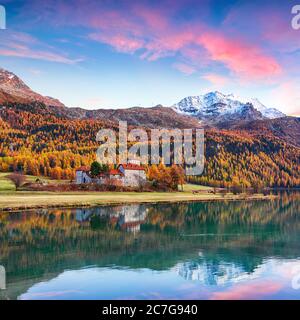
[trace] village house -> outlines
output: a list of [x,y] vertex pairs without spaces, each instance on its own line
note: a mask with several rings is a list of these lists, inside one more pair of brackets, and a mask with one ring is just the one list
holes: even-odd
[[121,186],[137,187],[146,182],[147,180],[145,169],[142,167],[138,161],[132,161],[127,164],[120,164],[117,169],[112,169],[107,172],[102,173],[95,177],[92,176],[89,167],[81,167],[76,170],[76,183],[79,184],[91,184],[89,183],[105,184],[109,181],[114,181],[118,182]]

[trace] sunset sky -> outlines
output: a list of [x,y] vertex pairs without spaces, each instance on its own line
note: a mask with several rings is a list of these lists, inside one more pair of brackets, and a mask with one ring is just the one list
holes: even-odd
[[249,97],[256,97],[269,107],[275,107],[290,115],[300,115],[300,31],[291,28],[291,9],[298,1],[286,1],[191,0],[133,1],[93,0],[89,1],[49,0],[20,1],[0,0],[0,4],[5,5],[7,16],[7,30],[0,30],[0,66],[17,74],[34,90],[45,95],[49,95],[59,99],[68,106],[89,108],[147,106],[162,104],[168,106],[187,96],[203,94],[214,90]]

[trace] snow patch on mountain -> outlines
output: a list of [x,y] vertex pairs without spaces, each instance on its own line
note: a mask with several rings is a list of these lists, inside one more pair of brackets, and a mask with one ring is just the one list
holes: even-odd
[[230,115],[235,115],[243,113],[247,107],[247,105],[251,104],[255,110],[260,112],[263,117],[272,119],[282,117],[286,115],[274,108],[269,108],[262,104],[258,99],[254,98],[245,98],[239,97],[233,94],[226,95],[220,92],[216,91],[215,92],[211,92],[204,95],[194,96],[187,97],[183,99],[178,103],[172,106],[175,111],[179,113],[194,116],[200,118],[224,116],[230,117]]

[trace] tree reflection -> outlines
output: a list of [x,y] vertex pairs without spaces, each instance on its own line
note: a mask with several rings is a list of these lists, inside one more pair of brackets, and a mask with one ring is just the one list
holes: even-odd
[[113,265],[118,267],[145,268],[156,270],[176,269],[178,274],[186,279],[204,279],[209,283],[216,283],[227,277],[233,277],[243,273],[251,273],[266,257],[295,258],[300,256],[299,248],[300,232],[300,202],[299,193],[283,194],[278,199],[270,201],[226,202],[206,202],[183,204],[134,205],[77,209],[49,210],[38,210],[29,212],[7,213],[0,213],[0,264],[5,266],[8,286],[25,279],[38,279],[58,273],[67,268],[72,269],[84,267],[89,265],[106,266]]

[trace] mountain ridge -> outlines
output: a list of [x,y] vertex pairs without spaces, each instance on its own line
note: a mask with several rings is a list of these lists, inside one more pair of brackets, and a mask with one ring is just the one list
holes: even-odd
[[[202,120],[212,121],[211,117],[217,120],[214,121],[224,121],[224,118],[238,118],[238,114],[247,118],[247,110],[253,114],[256,110],[256,119],[271,118],[277,118],[287,116],[275,108],[269,108],[265,106],[256,98],[245,99],[232,94],[226,95],[218,91],[214,91],[204,95],[194,96],[189,96],[170,107],[176,112],[188,116],[192,116]],[[67,108],[64,104],[57,99],[47,96],[43,96],[33,91],[15,74],[0,67],[0,103],[15,102],[21,103],[36,102],[41,102],[48,106]],[[95,117],[95,115],[103,113],[102,110],[111,110],[110,113],[114,110],[127,110],[131,111],[139,106],[121,109],[101,109],[89,110],[82,108],[68,108],[71,118],[77,115],[80,117]],[[250,103],[254,109],[248,107]],[[156,107],[162,107],[160,104]]]
[[[148,128],[177,128],[181,129],[190,128],[201,128],[199,127],[234,130],[257,132],[263,131],[267,134],[271,134],[293,145],[300,146],[300,131],[299,118],[287,117],[279,111],[266,107],[255,98],[244,100],[232,94],[226,95],[217,91],[201,96],[188,97],[183,99],[176,106],[168,107],[160,105],[148,108],[138,107],[134,107],[122,109],[101,109],[89,110],[81,108],[68,108],[58,100],[49,97],[45,97],[32,91],[24,82],[13,73],[0,68],[0,104],[9,104],[11,108],[16,108],[28,112],[46,115],[53,115],[62,118],[73,120],[94,120],[107,121],[107,123],[116,123],[119,121],[127,121],[129,126],[140,126]],[[270,111],[272,115],[271,119],[266,116]],[[190,103],[182,104],[187,101]]]
[[[274,108],[269,108],[264,105],[256,98],[242,98],[232,94],[224,94],[218,91],[214,91],[203,95],[195,96],[188,96],[172,106],[175,111],[181,114],[190,115],[208,123],[214,124],[220,122],[224,122],[233,118],[243,120],[248,117],[247,110],[251,112],[253,117],[255,110],[256,112],[256,117],[252,120],[273,119],[287,116],[280,111]],[[250,104],[253,108],[249,108]]]

